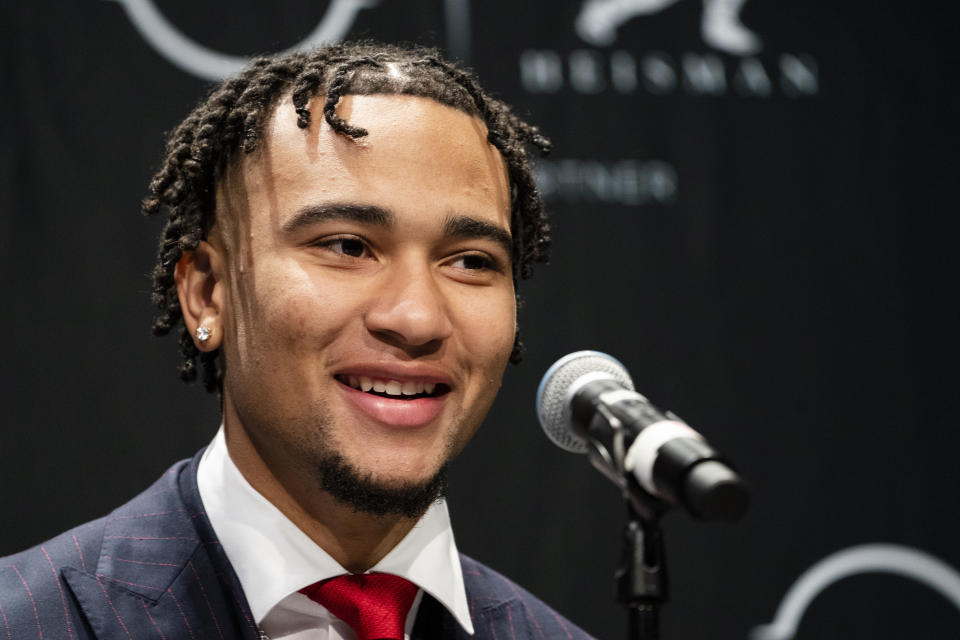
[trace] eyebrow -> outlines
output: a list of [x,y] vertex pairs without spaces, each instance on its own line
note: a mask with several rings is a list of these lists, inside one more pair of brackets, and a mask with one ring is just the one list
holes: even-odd
[[394,215],[389,211],[378,206],[347,203],[336,203],[327,205],[309,205],[299,209],[295,215],[281,226],[286,234],[292,234],[307,226],[327,221],[346,220],[364,224],[390,228],[394,223]]
[[445,236],[469,239],[474,238],[491,240],[501,246],[508,256],[512,255],[512,239],[510,233],[501,227],[485,221],[462,215],[450,216],[445,219],[442,228]]
[[[309,205],[299,209],[295,215],[281,227],[286,234],[292,234],[307,226],[328,221],[344,220],[387,228],[392,227],[395,223],[395,216],[391,211],[375,205],[348,203],[332,203],[334,204]],[[508,255],[512,255],[512,237],[508,231],[494,224],[465,215],[454,215],[444,218],[442,225],[442,233],[448,237],[470,239],[488,239],[501,246]]]

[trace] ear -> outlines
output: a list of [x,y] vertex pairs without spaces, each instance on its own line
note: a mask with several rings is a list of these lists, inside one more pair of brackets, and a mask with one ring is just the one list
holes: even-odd
[[[225,292],[226,284],[224,279],[226,263],[222,252],[205,241],[201,241],[196,249],[184,253],[175,267],[175,280],[184,322],[197,348],[203,352],[213,351],[221,346],[224,333]],[[197,333],[199,327],[204,327],[208,333],[207,339],[201,340]]]

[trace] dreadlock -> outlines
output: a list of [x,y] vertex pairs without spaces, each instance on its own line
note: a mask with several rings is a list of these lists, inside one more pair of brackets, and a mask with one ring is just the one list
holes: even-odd
[[[516,291],[520,279],[530,278],[534,264],[547,262],[550,242],[548,223],[527,156],[527,146],[532,145],[546,155],[552,144],[535,128],[514,115],[509,106],[483,92],[474,74],[444,60],[436,49],[359,42],[332,45],[309,51],[255,59],[247,68],[219,85],[169,134],[163,166],[152,179],[141,209],[147,216],[167,212],[152,276],[152,299],[158,310],[153,326],[154,335],[166,335],[181,325],[179,341],[182,355],[180,375],[185,382],[197,379],[199,369],[207,391],[219,390],[224,369],[218,350],[200,353],[184,323],[174,279],[175,266],[185,253],[195,250],[214,224],[216,182],[239,155],[255,152],[262,139],[264,126],[282,96],[291,94],[299,128],[309,128],[313,115],[307,105],[314,96],[325,95],[323,118],[339,134],[356,139],[368,134],[363,128],[349,124],[335,112],[342,95],[397,94],[429,98],[481,119],[487,126],[489,143],[497,148],[505,161],[511,188],[511,218],[513,277]],[[519,362],[522,346],[518,334],[510,361]]]

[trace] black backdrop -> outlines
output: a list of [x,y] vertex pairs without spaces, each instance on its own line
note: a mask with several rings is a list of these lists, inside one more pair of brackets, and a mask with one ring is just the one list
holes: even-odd
[[[682,0],[641,16],[643,1],[619,3],[634,12],[616,18],[608,1],[371,1],[347,23],[349,36],[434,43],[476,67],[485,84],[541,124],[557,145],[539,171],[555,220],[555,260],[528,284],[521,320],[529,350],[524,364],[508,372],[503,392],[480,433],[453,469],[451,507],[461,549],[509,574],[600,638],[623,637],[625,617],[611,597],[622,510],[616,491],[580,458],[554,448],[542,437],[532,409],[535,387],[546,367],[563,353],[582,348],[606,350],[628,364],[638,389],[695,425],[736,462],[755,490],[754,508],[739,526],[703,525],[673,513],[665,524],[674,590],[663,620],[666,638],[746,638],[754,626],[771,621],[784,593],[803,571],[835,551],[870,542],[889,542],[933,554],[948,567],[960,565],[958,502],[957,316],[953,124],[957,60],[950,2],[748,1],[739,16],[748,32],[736,30],[715,1]],[[0,233],[3,428],[0,449],[0,554],[14,552],[112,508],[150,483],[172,461],[189,455],[211,438],[219,419],[214,399],[177,381],[175,341],[151,339],[147,276],[159,223],[138,217],[138,202],[160,158],[163,132],[172,127],[209,85],[149,44],[126,11],[134,1],[3,2]],[[798,638],[955,638],[960,636],[960,611],[924,580],[869,572],[839,582],[817,597],[802,618]],[[156,2],[178,34],[209,49],[241,56],[293,46],[325,19],[334,2],[206,2]]]

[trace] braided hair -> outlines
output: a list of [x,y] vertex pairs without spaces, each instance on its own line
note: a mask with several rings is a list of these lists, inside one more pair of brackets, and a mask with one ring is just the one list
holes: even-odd
[[[335,111],[342,95],[394,94],[429,98],[483,120],[488,130],[487,140],[503,155],[510,183],[513,277],[515,289],[520,279],[530,278],[534,264],[547,262],[550,242],[548,225],[541,197],[537,190],[526,151],[530,144],[546,155],[552,145],[538,130],[513,114],[509,106],[483,92],[474,74],[444,60],[436,49],[357,42],[336,44],[309,51],[255,59],[245,70],[219,84],[169,135],[162,167],[152,179],[141,209],[148,215],[167,214],[152,278],[152,301],[158,309],[153,326],[154,335],[166,335],[181,325],[179,340],[182,357],[179,377],[188,382],[196,379],[201,369],[204,386],[209,392],[221,389],[223,367],[218,351],[199,352],[183,322],[174,276],[176,264],[186,252],[195,250],[214,224],[216,183],[235,159],[255,151],[262,140],[264,126],[282,97],[291,94],[299,128],[308,128],[314,115],[307,106],[312,98],[324,94],[323,118],[339,134],[356,139],[367,135],[367,131],[344,120]],[[510,361],[519,362],[522,346],[518,334]]]

